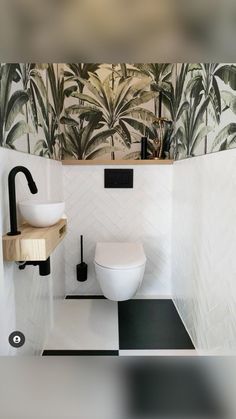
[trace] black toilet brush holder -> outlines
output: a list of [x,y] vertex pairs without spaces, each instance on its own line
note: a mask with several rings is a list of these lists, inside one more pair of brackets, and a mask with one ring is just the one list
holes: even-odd
[[87,265],[83,260],[83,235],[81,235],[80,237],[80,241],[81,259],[81,263],[76,266],[77,278],[77,279],[79,282],[83,282],[87,280]]

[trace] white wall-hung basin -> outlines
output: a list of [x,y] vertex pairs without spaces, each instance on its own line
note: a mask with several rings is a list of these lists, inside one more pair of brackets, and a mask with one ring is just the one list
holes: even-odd
[[64,213],[65,207],[65,203],[63,202],[47,201],[49,202],[43,201],[23,201],[19,203],[19,207],[21,215],[25,221],[29,224],[34,227],[49,227],[57,223],[62,217]]

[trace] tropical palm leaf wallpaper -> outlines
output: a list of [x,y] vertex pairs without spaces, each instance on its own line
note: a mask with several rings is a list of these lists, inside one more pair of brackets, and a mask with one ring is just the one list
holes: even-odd
[[60,118],[60,114],[63,110],[63,102],[62,97],[64,94],[64,75],[60,76],[60,70],[58,65],[50,64],[16,64],[6,63],[0,65],[0,144],[1,146],[46,157],[57,159],[61,159]]
[[[172,116],[175,121],[175,127],[172,139],[174,143],[175,155],[176,159],[191,157],[232,148],[236,146],[236,64],[224,64],[212,63],[210,64],[198,63],[196,64],[177,64],[176,71],[175,91],[178,99],[184,108],[184,110],[179,116],[175,106],[175,111]],[[167,94],[165,98],[167,104],[175,101]]]
[[99,159],[108,160],[140,158],[140,141],[142,136],[148,137],[149,153],[153,151],[153,140],[159,136],[158,115],[165,118],[164,133],[163,158],[180,159],[232,148],[236,146],[236,64],[203,63],[187,64],[152,63],[148,64],[99,64],[93,63],[65,64],[1,63],[0,68],[0,145],[9,148],[53,159]]

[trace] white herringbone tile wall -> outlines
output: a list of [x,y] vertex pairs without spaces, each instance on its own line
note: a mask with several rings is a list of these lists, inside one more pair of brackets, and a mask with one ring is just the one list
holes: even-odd
[[[95,275],[93,262],[96,242],[101,241],[142,241],[148,259],[143,284],[139,292],[140,295],[170,295],[171,254],[171,204],[172,166],[127,166],[134,169],[134,189],[104,189],[104,166],[63,166],[64,192],[69,229],[65,242],[66,260],[66,290],[68,294],[101,294]],[[88,280],[83,283],[76,282],[76,266],[79,262],[79,235],[84,234],[85,246],[85,260],[88,264]]]
[[235,352],[236,348],[236,150],[230,150],[205,156],[179,161],[174,164],[173,177],[173,238],[172,281],[173,293],[178,310],[197,348],[201,350],[217,353],[230,352]]
[[[62,243],[52,255],[52,274],[46,277],[40,277],[38,271],[38,267],[28,267],[23,271],[19,271],[18,267],[13,263],[2,263],[2,243],[0,240],[0,329],[1,333],[0,340],[0,355],[38,355],[42,351],[47,334],[49,330],[52,319],[53,301],[53,297],[64,297],[64,255],[63,245]],[[2,148],[0,148],[0,234],[5,233],[9,230],[9,218],[8,195],[7,181],[9,172],[14,166],[21,165],[26,167],[30,170],[38,188],[38,198],[44,200],[59,200],[63,198],[62,183],[62,168],[61,163],[54,161]],[[37,198],[32,196],[28,188],[27,182],[23,174],[17,174],[16,181],[17,201],[26,199]],[[11,347],[8,342],[8,335],[15,330],[21,330],[25,335],[26,341],[24,346],[16,350]]]

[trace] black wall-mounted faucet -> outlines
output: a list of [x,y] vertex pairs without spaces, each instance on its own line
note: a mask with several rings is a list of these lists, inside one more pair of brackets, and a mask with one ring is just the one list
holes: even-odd
[[38,191],[37,187],[30,172],[26,167],[22,166],[15,166],[10,172],[8,177],[9,199],[10,222],[10,227],[11,229],[9,233],[6,233],[10,236],[18,235],[22,233],[17,229],[17,219],[16,198],[15,178],[17,174],[17,173],[22,172],[25,176],[28,182],[28,185],[30,190],[32,194],[36,194]]

